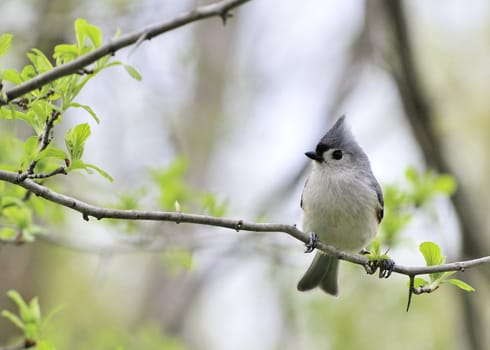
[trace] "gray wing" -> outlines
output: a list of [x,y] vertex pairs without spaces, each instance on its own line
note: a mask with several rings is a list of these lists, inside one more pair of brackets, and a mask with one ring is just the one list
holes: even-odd
[[379,206],[378,207],[376,211],[378,222],[379,224],[382,220],[384,215],[384,200],[382,191],[381,187],[375,178],[374,179],[373,185],[377,196]]
[[303,197],[304,189],[306,188],[309,178],[310,177],[308,177],[305,182],[304,188],[302,193],[301,195],[300,206],[303,210]]

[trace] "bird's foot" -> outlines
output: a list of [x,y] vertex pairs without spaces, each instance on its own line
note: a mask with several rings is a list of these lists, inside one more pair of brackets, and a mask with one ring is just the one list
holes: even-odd
[[310,235],[308,243],[305,244],[306,248],[307,249],[303,252],[306,253],[310,253],[315,249],[319,239],[317,234],[314,232],[310,232]]
[[359,253],[363,255],[368,255],[368,261],[366,265],[363,266],[368,274],[374,274],[379,268],[379,278],[386,278],[390,277],[396,265],[394,261],[386,254],[378,254],[362,249]]
[[365,267],[367,273],[370,274],[374,274],[378,268],[379,270],[379,278],[389,278],[394,270],[396,264],[395,263],[391,258],[387,257],[386,258],[382,258],[377,260],[370,260]]

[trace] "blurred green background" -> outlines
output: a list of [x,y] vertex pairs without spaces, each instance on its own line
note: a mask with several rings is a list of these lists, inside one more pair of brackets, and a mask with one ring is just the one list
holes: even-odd
[[[132,208],[173,210],[173,198],[178,198],[184,212],[222,213],[226,205],[226,216],[294,224],[300,223],[299,199],[308,167],[303,153],[313,147],[335,118],[345,112],[354,135],[370,157],[374,173],[381,183],[403,187],[406,166],[452,173],[457,178],[458,191],[452,199],[436,198],[432,206],[421,208],[403,232],[402,243],[389,254],[397,263],[412,265],[424,264],[416,246],[425,239],[437,242],[451,261],[488,255],[489,158],[490,107],[487,96],[490,86],[489,54],[490,4],[485,1],[342,1],[289,1],[255,0],[237,9],[226,27],[216,18],[192,24],[117,53],[116,57],[135,66],[144,78],[138,83],[119,69],[109,69],[91,81],[77,100],[93,108],[102,121],[98,126],[81,111],[70,111],[54,134],[61,137],[70,126],[88,121],[93,129],[84,156],[114,176],[113,184],[95,175],[72,174],[47,184],[59,191],[98,205]],[[48,231],[32,244],[0,246],[0,309],[16,309],[5,293],[14,288],[27,299],[38,295],[43,313],[61,306],[42,332],[58,349],[484,349],[490,348],[489,267],[481,266],[457,276],[475,286],[477,293],[466,293],[448,285],[432,295],[415,296],[410,312],[406,313],[407,279],[398,275],[384,281],[364,274],[362,267],[341,263],[340,296],[335,299],[320,292],[298,293],[295,284],[312,257],[302,254],[303,246],[286,234],[253,234],[183,224],[151,223],[84,222],[79,214],[45,204],[47,213],[35,220]],[[1,0],[0,5],[0,33],[14,33],[12,49],[0,62],[0,66],[19,68],[26,64],[25,53],[34,46],[49,55],[58,43],[74,41],[73,22],[79,16],[100,27],[107,39],[119,28],[125,34],[199,6],[203,1],[55,0]],[[0,318],[0,345],[13,340],[20,332],[4,318]],[[1,126],[0,134],[30,136],[20,125]],[[11,156],[7,136],[0,138],[1,161]]]

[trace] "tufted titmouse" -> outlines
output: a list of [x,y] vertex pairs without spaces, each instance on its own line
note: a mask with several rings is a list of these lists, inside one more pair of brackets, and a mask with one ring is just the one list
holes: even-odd
[[[319,142],[314,151],[306,152],[306,156],[313,160],[311,173],[305,184],[301,199],[301,207],[303,212],[302,223],[303,231],[317,234],[320,240],[341,250],[354,251],[362,248],[373,239],[377,232],[379,224],[382,220],[384,203],[381,188],[373,174],[367,156],[354,139],[345,122],[345,116],[341,116],[337,121]],[[309,268],[297,285],[298,290],[304,291],[319,287],[326,292],[332,295],[337,295],[338,291],[337,281],[338,259],[317,251]]]

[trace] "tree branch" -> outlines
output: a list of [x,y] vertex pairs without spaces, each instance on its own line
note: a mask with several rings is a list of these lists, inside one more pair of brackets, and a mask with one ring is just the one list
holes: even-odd
[[144,41],[190,23],[203,19],[213,17],[220,17],[225,24],[230,10],[243,4],[251,0],[225,0],[216,3],[199,7],[196,9],[182,14],[171,20],[155,24],[129,34],[124,35],[119,38],[99,47],[95,50],[74,60],[57,67],[49,71],[39,75],[23,83],[12,88],[5,92],[5,97],[0,97],[0,106],[4,105],[10,102],[14,99],[41,87],[62,77],[80,72],[88,65],[107,55],[113,54],[122,48]]
[[[224,218],[203,215],[178,212],[147,211],[141,210],[122,210],[99,207],[56,192],[29,179],[19,179],[19,174],[0,170],[0,180],[8,182],[22,187],[36,195],[54,203],[64,206],[81,213],[84,220],[89,220],[89,217],[94,217],[99,220],[106,218],[123,220],[160,221],[179,223],[188,223],[213,226],[231,229],[238,231],[269,232],[283,232],[306,244],[310,242],[310,235],[301,231],[294,225],[274,223],[257,223],[240,219]],[[490,262],[490,256],[480,258],[434,266],[411,267],[395,264],[393,272],[410,276],[451,271],[462,271],[466,269]],[[364,256],[343,251],[319,241],[315,248],[328,254],[364,267],[368,266],[369,260]]]

